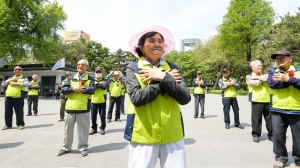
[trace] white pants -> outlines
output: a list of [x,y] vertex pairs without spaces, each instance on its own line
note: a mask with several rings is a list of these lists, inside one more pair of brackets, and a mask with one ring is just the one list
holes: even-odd
[[89,113],[70,114],[66,113],[65,125],[64,130],[64,140],[62,149],[68,151],[70,151],[72,146],[73,138],[75,124],[77,121],[77,125],[78,143],[78,148],[80,151],[85,150],[88,148],[89,129],[90,125],[90,113],[88,112]]
[[129,159],[128,168],[154,168],[156,164],[157,160],[157,158],[160,158],[160,164],[161,168],[186,168],[186,159],[185,152],[184,139],[181,140],[173,143],[172,143],[160,145],[152,145],[136,143],[131,142],[130,144],[129,151]]

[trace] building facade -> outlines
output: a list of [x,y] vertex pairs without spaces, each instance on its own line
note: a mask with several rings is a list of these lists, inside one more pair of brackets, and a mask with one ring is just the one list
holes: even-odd
[[66,43],[70,43],[71,42],[76,41],[81,38],[83,38],[87,41],[85,42],[89,42],[90,40],[90,35],[85,32],[81,30],[74,30],[72,31],[66,31],[64,35],[64,40]]

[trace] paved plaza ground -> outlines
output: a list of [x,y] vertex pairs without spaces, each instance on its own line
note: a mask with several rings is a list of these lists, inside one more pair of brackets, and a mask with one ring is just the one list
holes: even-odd
[[[83,158],[77,148],[77,136],[75,132],[72,152],[60,157],[56,156],[57,152],[61,149],[63,138],[63,122],[58,122],[59,116],[59,102],[53,98],[40,98],[38,107],[39,111],[38,116],[25,116],[25,130],[19,130],[13,124],[13,129],[5,130],[0,130],[0,168],[93,168],[123,168],[127,167],[129,150],[128,143],[123,137],[123,133],[126,122],[126,116],[122,114],[121,118],[122,122],[112,122],[107,124],[106,135],[101,135],[98,133],[89,137],[89,155]],[[274,162],[274,155],[272,149],[272,142],[268,140],[264,122],[263,125],[263,134],[259,143],[253,143],[251,135],[251,107],[246,96],[239,96],[238,100],[240,111],[240,120],[245,129],[240,129],[236,128],[232,125],[228,130],[224,128],[222,104],[220,95],[216,95],[206,94],[205,113],[206,119],[193,119],[194,111],[194,102],[193,96],[191,101],[188,105],[182,106],[182,110],[185,127],[185,139],[187,163],[188,168],[259,168],[270,168]],[[287,136],[287,146],[289,154],[289,161],[286,167],[295,167],[291,154],[292,144],[291,132],[288,129]],[[4,97],[0,97],[0,123],[1,129],[4,125]],[[27,102],[25,102],[24,113],[27,114]],[[230,116],[233,125],[233,113],[231,109]],[[158,159],[156,167],[160,167]],[[14,124],[15,124],[15,114],[14,117]],[[100,122],[98,117],[98,123]]]

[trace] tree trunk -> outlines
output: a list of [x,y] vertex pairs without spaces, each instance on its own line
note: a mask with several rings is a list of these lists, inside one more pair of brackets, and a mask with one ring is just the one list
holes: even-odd
[[[247,62],[250,63],[251,57],[251,51],[249,48],[249,51],[247,53]],[[251,67],[249,67],[248,69],[248,73],[249,75],[252,71]]]

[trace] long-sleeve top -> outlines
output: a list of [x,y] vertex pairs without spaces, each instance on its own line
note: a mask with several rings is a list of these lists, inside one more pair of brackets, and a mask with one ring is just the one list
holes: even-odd
[[[199,86],[199,85],[199,84],[195,83],[197,79],[198,78],[194,78],[192,82],[192,85],[195,87]],[[203,82],[203,84],[200,84],[200,86],[200,87],[205,88],[206,88],[206,82],[202,80]]]
[[[224,79],[222,78],[224,78],[223,76],[220,80],[219,78],[219,83],[218,83],[221,90],[223,90],[223,91],[227,89],[229,86],[224,84]],[[237,91],[239,89],[239,85],[235,79],[233,78],[229,78],[231,77],[227,78],[230,79],[234,81],[234,84],[232,85]]]
[[[166,75],[162,81],[160,82],[152,82],[146,87],[142,89],[136,77],[134,72],[134,68],[133,68],[130,63],[127,67],[126,75],[127,73],[127,78],[126,82],[128,87],[128,94],[133,105],[137,107],[144,105],[153,101],[154,101],[157,96],[166,92],[180,104],[183,105],[188,104],[191,99],[191,97],[189,91],[183,79],[180,83],[175,81],[173,77],[170,74],[166,73]],[[180,68],[175,68],[178,69]]]
[[262,83],[267,81],[268,75],[266,74],[261,76],[255,76],[259,79],[250,79],[251,77],[252,76],[248,75],[246,77],[246,83],[251,86],[256,87],[262,84]]
[[291,85],[295,87],[296,89],[300,90],[300,79],[298,79],[294,77],[290,77],[288,81],[289,82],[274,81],[272,78],[273,75],[275,71],[272,69],[271,68],[268,72],[268,76],[267,81],[268,84],[271,89],[276,89],[287,88]]
[[[27,78],[26,76],[24,79],[24,82],[22,83],[17,84],[21,87],[28,87],[29,83],[28,79]],[[2,86],[7,86],[12,79],[14,77],[9,77],[8,79],[2,82]]]

